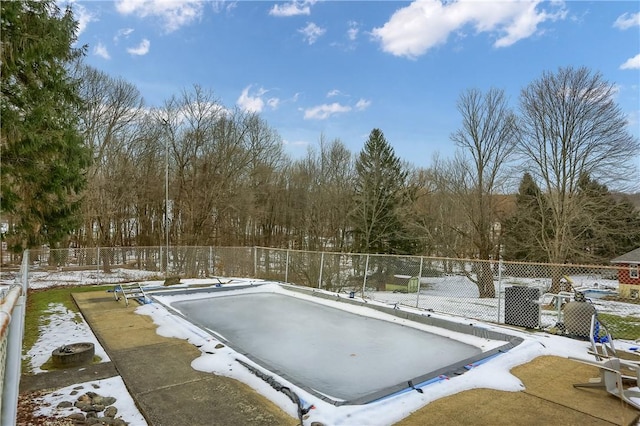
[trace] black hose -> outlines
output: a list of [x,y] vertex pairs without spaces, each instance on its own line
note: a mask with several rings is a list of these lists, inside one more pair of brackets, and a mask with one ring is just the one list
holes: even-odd
[[252,366],[241,360],[237,359],[235,360],[248,369],[252,373],[270,385],[274,389],[285,394],[297,407],[298,418],[301,426],[303,425],[303,416],[307,414],[313,408],[313,404],[307,408],[303,407],[298,395],[289,388],[279,383],[274,377],[264,373]]

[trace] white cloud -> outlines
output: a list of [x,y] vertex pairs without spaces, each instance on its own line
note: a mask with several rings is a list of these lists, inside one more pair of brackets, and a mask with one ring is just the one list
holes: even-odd
[[214,13],[229,12],[236,8],[237,6],[237,1],[217,0],[215,0],[211,2],[211,3]]
[[277,109],[280,103],[280,99],[278,98],[269,98],[267,101],[267,105],[272,109]]
[[631,58],[630,58],[626,61],[620,66],[620,69],[640,69],[640,54],[639,54],[635,56]]
[[304,111],[304,119],[310,119],[323,120],[328,118],[336,114],[349,112],[352,108],[349,106],[342,105],[338,103],[334,103],[330,104],[325,104],[310,108]]
[[320,36],[325,35],[326,29],[322,28],[311,22],[306,25],[305,27],[298,30],[303,36],[304,40],[308,42],[310,46],[315,43]]
[[531,3],[528,8],[521,13],[519,12],[505,24],[501,32],[506,32],[506,34],[494,42],[494,47],[508,47],[522,39],[527,38],[537,32],[538,25],[546,21],[554,21],[566,18],[566,12],[564,9],[552,14],[545,11],[538,13],[536,9],[538,3]]
[[122,28],[124,29],[119,29],[113,39],[116,44],[120,39],[121,38],[128,38],[130,34],[134,33],[134,28]]
[[640,26],[640,12],[633,14],[625,13],[619,16],[614,23],[613,27],[623,30],[625,30],[634,26]]
[[472,26],[477,34],[489,33],[496,37],[494,47],[507,47],[538,32],[538,25],[544,22],[565,19],[567,13],[562,2],[545,3],[552,11],[537,9],[542,0],[505,1],[477,2],[469,1],[447,2],[443,3],[439,0],[416,0],[408,6],[397,10],[383,26],[372,30],[373,37],[381,44],[383,51],[398,56],[414,58],[426,53],[430,49],[446,42],[450,33],[460,31],[467,25]]
[[356,110],[361,111],[367,109],[371,104],[371,100],[359,99],[355,106]]
[[129,54],[134,55],[142,56],[147,54],[149,52],[150,46],[150,41],[147,39],[143,39],[139,45],[135,47],[128,48],[127,51]]
[[154,17],[160,18],[163,22],[163,28],[168,32],[172,32],[197,20],[202,16],[203,10],[203,2],[195,0],[167,1],[166,0],[116,0],[116,9],[120,14],[125,15],[133,14],[141,18]]
[[310,15],[310,7],[317,2],[314,0],[295,0],[284,4],[276,4],[269,10],[269,15],[279,17],[286,17],[302,15]]
[[357,22],[353,21],[349,21],[348,24],[349,29],[347,31],[347,35],[349,40],[351,41],[355,41],[359,33],[359,26]]
[[83,6],[77,3],[73,3],[73,11],[74,17],[78,22],[78,26],[77,33],[78,37],[86,28],[89,23],[97,20],[95,15],[91,13]]
[[307,141],[295,141],[283,140],[283,144],[285,145],[298,146],[305,146],[309,145],[309,142]]
[[96,56],[100,56],[104,59],[110,59],[110,56],[106,46],[102,43],[98,42],[99,43],[95,46],[93,51]]
[[242,92],[236,103],[241,108],[245,111],[259,113],[263,110],[264,106],[264,101],[258,96],[253,96],[249,95],[249,91],[252,86],[247,86]]
[[326,96],[328,97],[328,98],[337,96],[342,95],[342,93],[341,91],[337,89],[332,89],[334,90],[329,91]]
[[276,109],[280,103],[280,99],[276,97],[268,98],[266,101],[263,99],[264,95],[268,93],[268,89],[260,88],[253,94],[250,93],[252,85],[250,85],[244,88],[236,103],[239,107],[245,111],[259,113],[263,111],[266,104],[270,109]]

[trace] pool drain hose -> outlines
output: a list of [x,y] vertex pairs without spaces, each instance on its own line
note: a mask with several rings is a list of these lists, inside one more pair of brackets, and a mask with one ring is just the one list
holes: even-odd
[[285,394],[297,407],[298,418],[301,426],[303,425],[303,416],[307,414],[313,407],[313,405],[306,408],[304,406],[297,394],[288,387],[282,385],[273,377],[260,371],[242,360],[236,359],[236,361],[248,369],[252,373],[267,383],[276,390]]

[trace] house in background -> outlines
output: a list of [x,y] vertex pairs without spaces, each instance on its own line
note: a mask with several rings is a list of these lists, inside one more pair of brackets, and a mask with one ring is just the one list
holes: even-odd
[[640,298],[640,248],[631,251],[609,261],[619,267],[618,271],[619,293],[620,297],[637,299]]

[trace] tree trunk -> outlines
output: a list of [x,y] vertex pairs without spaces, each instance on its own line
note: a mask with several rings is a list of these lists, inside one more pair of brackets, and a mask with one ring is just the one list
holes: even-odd
[[481,262],[478,269],[477,276],[477,284],[480,298],[495,298],[495,289],[493,277],[493,273],[490,262]]

